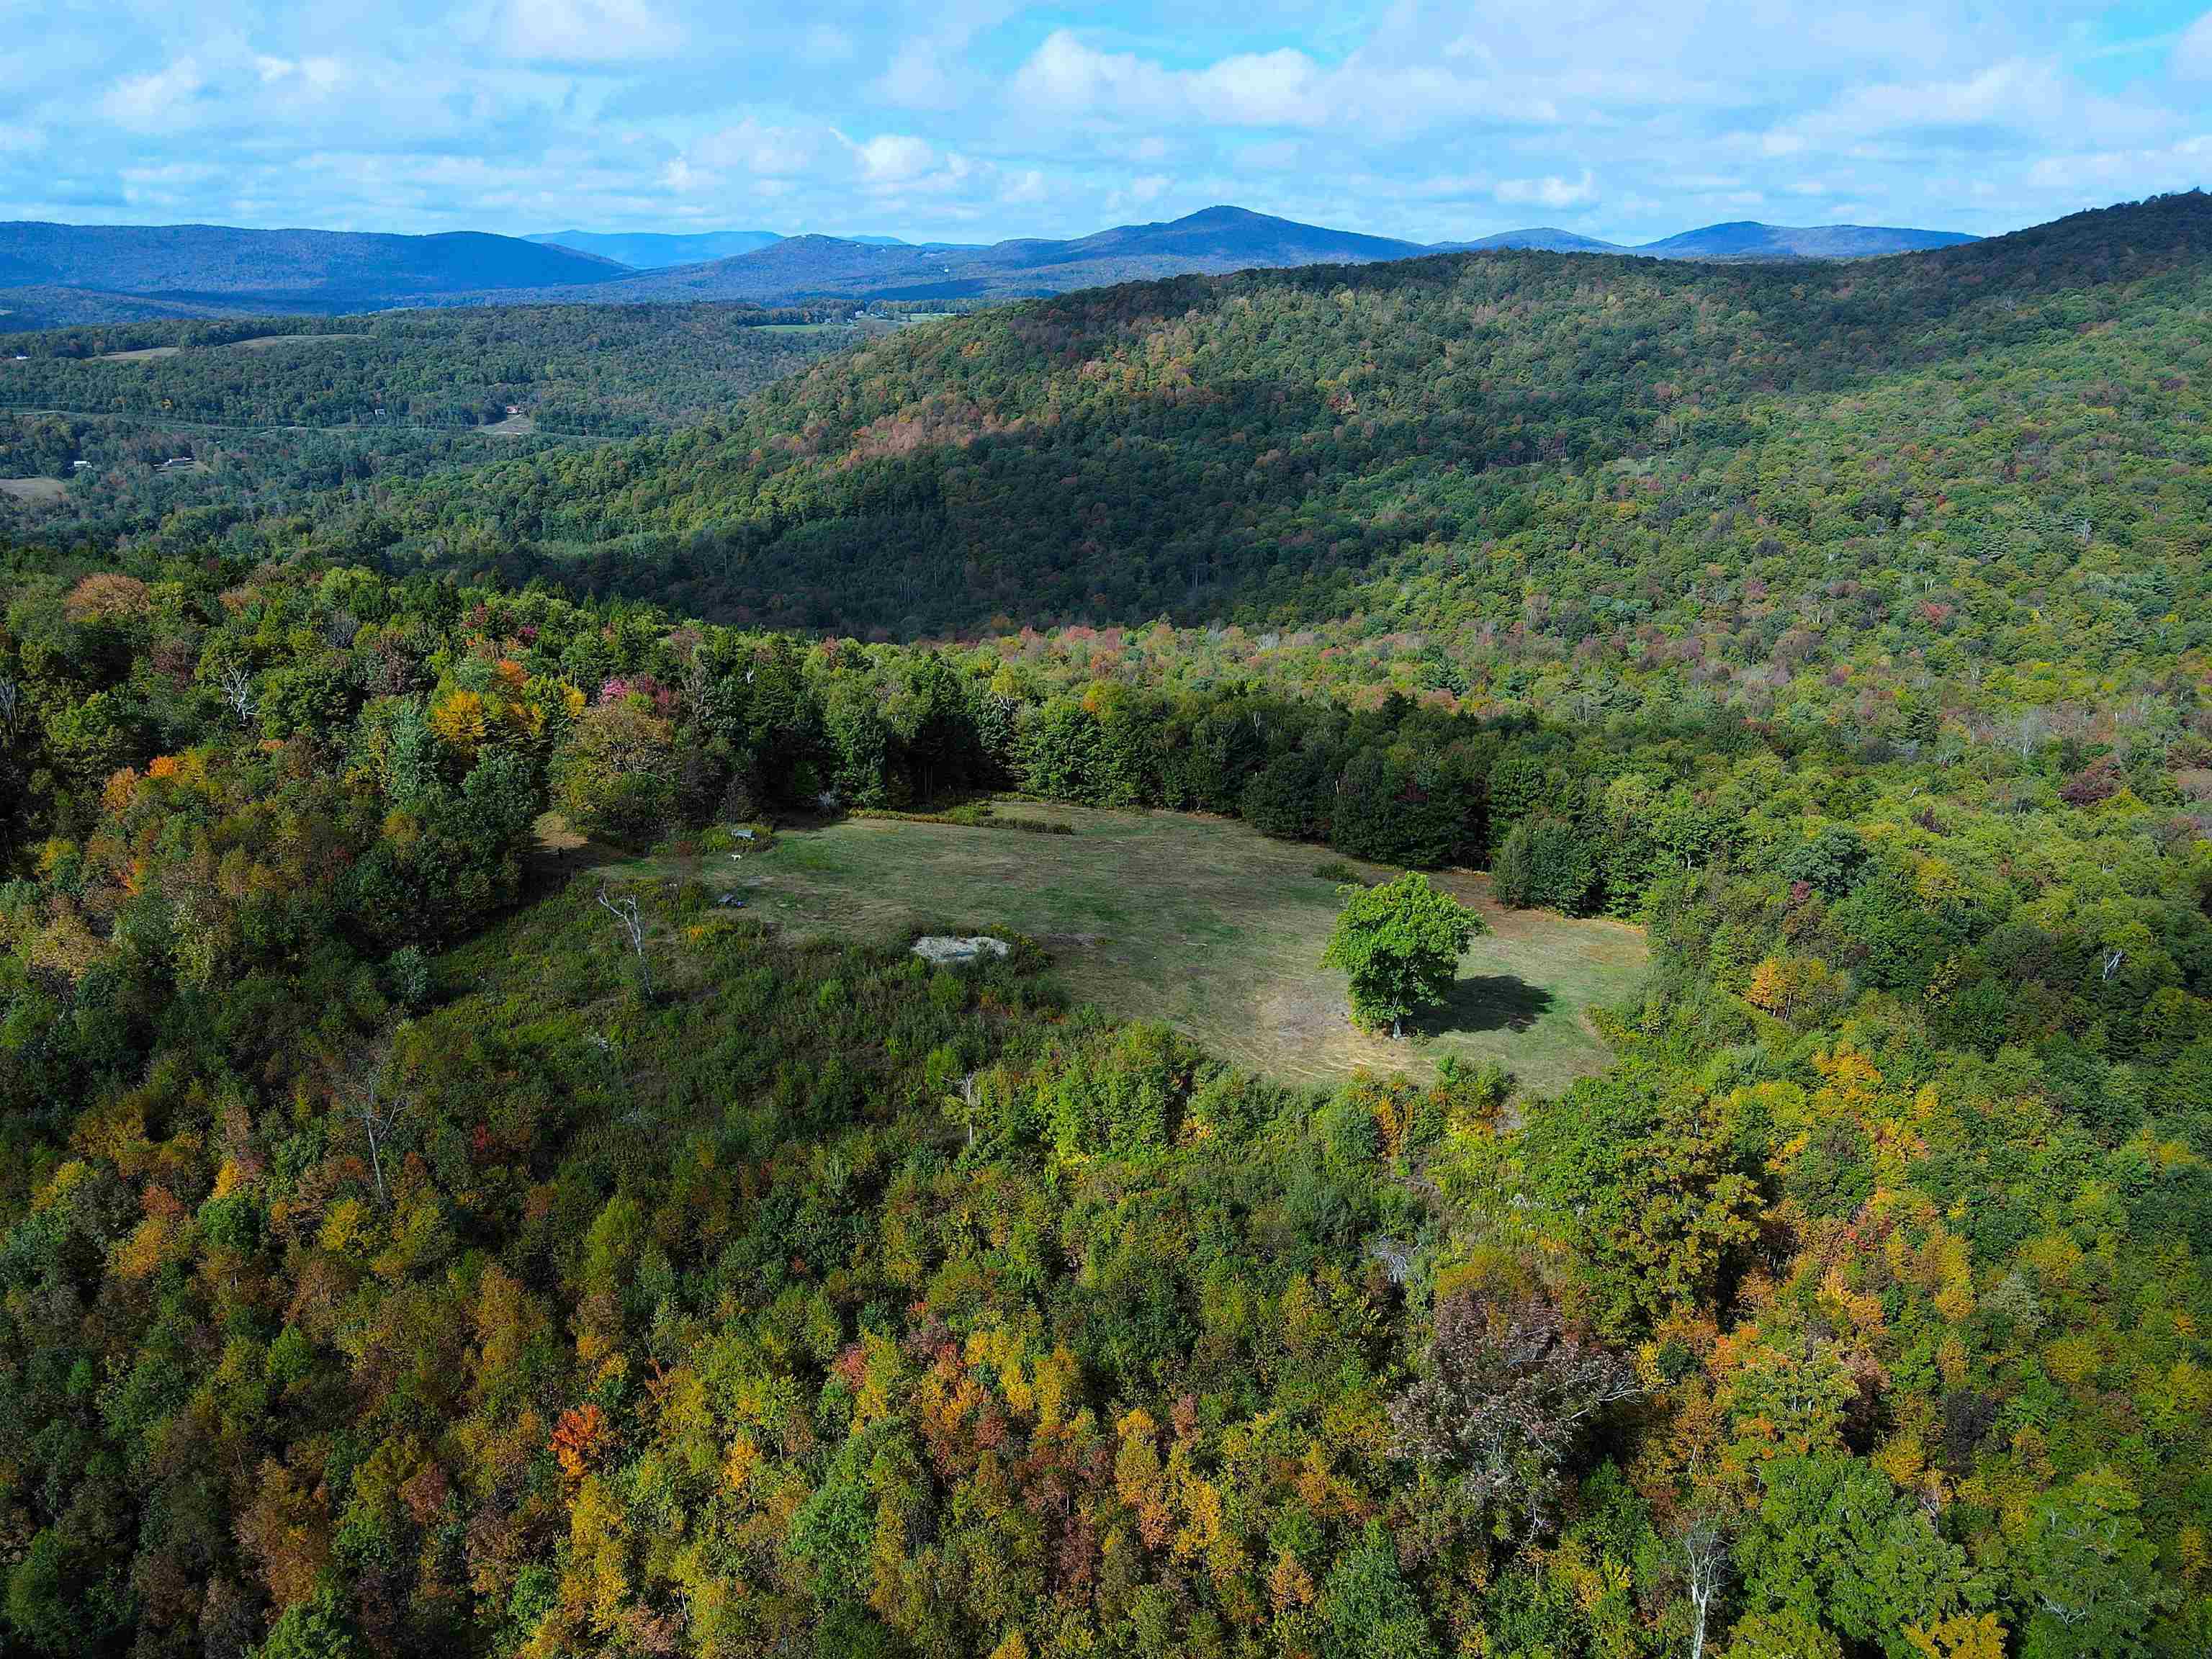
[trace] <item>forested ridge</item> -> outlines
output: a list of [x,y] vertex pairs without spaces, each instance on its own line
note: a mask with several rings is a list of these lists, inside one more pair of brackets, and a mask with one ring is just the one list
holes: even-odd
[[[1707,632],[1708,607],[1740,607],[1755,581],[1832,660],[1888,644],[1864,626],[1821,639],[1835,608],[1896,626],[1895,644],[1938,652],[1950,617],[1972,605],[2007,631],[2049,626],[2100,667],[2116,659],[2097,636],[2203,615],[2207,269],[2212,201],[2195,194],[2089,216],[1957,250],[1829,268],[1694,266],[1539,253],[1493,253],[1097,289],[913,331],[773,387],[741,419],[595,453],[538,457],[406,491],[343,528],[384,543],[391,565],[555,576],[586,591],[641,592],[732,620],[928,634],[1029,623],[1235,621],[1291,626],[1350,614],[1439,631],[1469,659],[1514,632],[1567,647],[1620,630],[1674,646]],[[1771,661],[1727,650],[1736,670]]]
[[[308,501],[298,512],[183,514],[119,540],[19,541],[0,558],[0,1626],[29,1654],[1240,1655],[1547,1659],[2180,1659],[2212,1647],[2212,691],[2204,647],[2203,198],[2182,197],[1932,257],[1779,273],[1510,255],[1119,289],[913,330],[779,385],[729,424]],[[1214,812],[1379,866],[1486,867],[1501,900],[1640,922],[1653,953],[1644,996],[1600,1021],[1615,1061],[1552,1098],[1456,1065],[1317,1092],[1236,1072],[1169,1030],[1070,1005],[1036,941],[969,967],[933,966],[899,937],[844,945],[780,938],[706,878],[825,812],[949,810],[995,791],[1105,807]],[[1207,526],[1221,615],[1145,600]],[[1127,483],[1085,548],[1060,512],[1108,477]],[[1031,629],[984,625],[1008,596],[993,548],[1028,571]],[[1240,457],[1262,437],[1296,458],[1278,495]],[[1214,373],[1205,355],[1232,331],[1265,374]],[[966,495],[957,556],[924,478]],[[590,839],[565,858],[539,832],[548,809]],[[560,591],[673,580],[674,600]],[[819,578],[756,604],[763,570]],[[656,848],[645,879],[590,863]],[[1359,368],[1401,335],[1419,360]]]

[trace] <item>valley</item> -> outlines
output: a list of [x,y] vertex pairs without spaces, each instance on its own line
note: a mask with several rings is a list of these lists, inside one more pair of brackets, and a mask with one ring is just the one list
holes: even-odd
[[[566,447],[691,425],[724,415],[752,392],[825,356],[896,326],[737,307],[410,312],[359,319],[282,319],[124,325],[17,337],[0,343],[0,470],[46,477],[55,487],[15,493],[46,533],[101,535],[128,527],[144,532],[179,509],[250,502],[261,512],[314,501],[326,510],[353,484],[468,465],[491,453],[485,442],[536,439]],[[191,454],[206,471],[185,490],[173,475],[154,483],[163,459]]]

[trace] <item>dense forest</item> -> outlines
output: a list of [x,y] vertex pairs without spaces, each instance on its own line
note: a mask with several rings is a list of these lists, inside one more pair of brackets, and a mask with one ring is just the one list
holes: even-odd
[[498,422],[510,405],[521,404],[550,427],[602,434],[638,434],[720,414],[785,374],[867,336],[838,313],[726,306],[652,307],[526,307],[125,325],[0,337],[0,354],[9,360],[0,385],[10,407],[118,414],[240,426],[471,426]]
[[1759,611],[1753,658],[1720,641],[1729,668],[1812,654],[1828,663],[1902,645],[1939,654],[1957,617],[1999,634],[2008,659],[2066,655],[2102,671],[2141,645],[2188,649],[2204,618],[2208,264],[2212,199],[2197,193],[1924,256],[1836,266],[1707,266],[1516,252],[1178,281],[1087,292],[911,331],[775,386],[738,418],[599,452],[540,456],[416,487],[364,509],[395,570],[423,564],[519,581],[544,572],[582,592],[646,593],[720,619],[913,635],[1043,624],[1231,621],[1279,629],[1352,614],[1437,632],[1476,655],[1505,635],[1537,635],[1565,650],[1624,633],[1689,644]]
[[[693,431],[88,538],[61,532],[0,551],[0,1626],[29,1654],[1287,1656],[1565,1659],[2182,1659],[2212,1644],[2212,678],[2206,661],[2205,202],[2187,197],[1934,256],[1786,272],[1511,254],[1119,289],[911,330],[803,373]],[[944,811],[987,793],[1223,815],[1379,865],[1485,866],[1504,902],[1638,921],[1653,953],[1644,996],[1602,1020],[1614,1063],[1552,1097],[1450,1064],[1316,1092],[1236,1071],[1168,1030],[1071,1004],[1038,944],[958,968],[878,941],[799,942],[714,899],[702,866],[825,813]],[[651,880],[587,866],[618,848],[659,850]],[[541,833],[549,810],[589,840],[565,860]]]
[[61,480],[70,487],[16,502],[0,494],[0,525],[95,543],[148,531],[181,514],[191,536],[269,514],[298,510],[343,489],[477,465],[491,455],[556,447],[535,437],[600,439],[665,430],[728,415],[740,401],[789,373],[897,325],[889,319],[738,306],[606,306],[401,312],[362,317],[294,317],[125,324],[0,337],[0,479]]

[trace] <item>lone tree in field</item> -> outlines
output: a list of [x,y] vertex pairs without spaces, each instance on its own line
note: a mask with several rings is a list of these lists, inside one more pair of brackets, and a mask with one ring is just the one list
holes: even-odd
[[1432,888],[1424,874],[1410,872],[1389,883],[1350,893],[1322,957],[1324,964],[1344,969],[1350,978],[1350,1005],[1355,1023],[1373,1030],[1388,1024],[1394,1037],[1403,1036],[1403,1021],[1424,1007],[1443,1004],[1455,978],[1458,960],[1473,938],[1489,930],[1480,915],[1446,893]]

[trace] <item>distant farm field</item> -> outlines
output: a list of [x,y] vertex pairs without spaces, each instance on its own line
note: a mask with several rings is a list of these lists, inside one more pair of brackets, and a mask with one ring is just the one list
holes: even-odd
[[[1502,1062],[1534,1091],[1551,1092],[1606,1064],[1609,1051],[1588,1021],[1590,1010],[1636,996],[1647,960],[1642,933],[1624,923],[1506,909],[1492,900],[1486,877],[1459,872],[1436,878],[1483,913],[1493,933],[1477,939],[1461,963],[1457,992],[1421,1042],[1395,1042],[1362,1035],[1346,1018],[1344,977],[1318,963],[1340,902],[1335,880],[1315,873],[1328,849],[1271,840],[1236,822],[1163,812],[1122,812],[1002,803],[1000,816],[1042,818],[1073,825],[1073,836],[866,817],[780,835],[768,850],[738,860],[708,854],[696,866],[703,880],[742,890],[752,911],[796,937],[885,938],[917,927],[935,932],[1023,933],[1042,944],[1073,994],[1116,1015],[1168,1020],[1216,1054],[1286,1083],[1330,1085],[1363,1068],[1425,1073],[1441,1054]],[[1395,873],[1378,866],[1354,866],[1366,879]]]
[[364,338],[369,337],[363,331],[332,332],[278,334],[252,337],[232,343],[234,349],[251,352],[260,352],[301,343],[320,343]]

